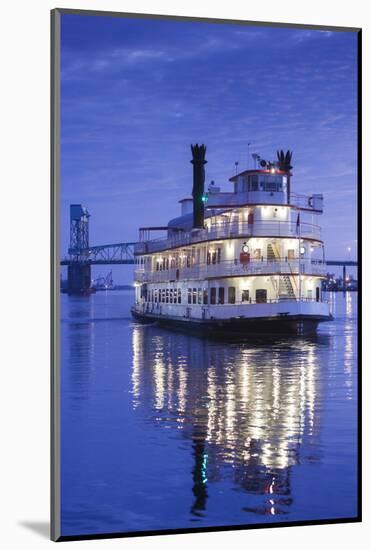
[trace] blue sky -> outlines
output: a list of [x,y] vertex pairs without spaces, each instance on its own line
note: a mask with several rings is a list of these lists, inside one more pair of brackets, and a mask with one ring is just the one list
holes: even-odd
[[[161,20],[118,18],[65,14],[62,18],[61,101],[61,176],[62,253],[67,250],[69,235],[69,204],[73,202],[86,204],[91,214],[91,244],[137,240],[137,227],[144,225],[162,225],[179,213],[178,200],[190,194],[192,183],[190,143],[202,142],[207,144],[206,182],[214,180],[226,190],[231,189],[228,179],[234,172],[234,163],[238,160],[240,169],[247,168],[249,141],[250,152],[258,152],[263,158],[274,159],[276,148],[292,149],[294,170],[293,191],[304,194],[323,193],[325,198],[325,213],[322,218],[328,258],[354,258],[356,253],[357,113],[357,36],[355,32],[344,32]],[[131,280],[127,267],[115,276],[116,282]]]

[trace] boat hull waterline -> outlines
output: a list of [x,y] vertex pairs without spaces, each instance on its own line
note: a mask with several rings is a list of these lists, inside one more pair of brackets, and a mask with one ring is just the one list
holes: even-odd
[[272,317],[242,317],[222,319],[213,319],[181,318],[177,316],[165,315],[161,315],[150,313],[145,313],[132,308],[131,312],[134,320],[142,324],[150,324],[155,323],[165,328],[186,332],[200,336],[224,336],[240,338],[248,338],[250,334],[280,334],[295,335],[299,336],[303,335],[316,333],[317,329],[319,323],[333,320],[332,315],[320,315],[316,316],[303,314],[289,315],[280,314]]

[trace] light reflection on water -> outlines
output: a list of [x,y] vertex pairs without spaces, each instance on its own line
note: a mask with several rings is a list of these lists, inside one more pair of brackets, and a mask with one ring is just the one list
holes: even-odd
[[[129,298],[122,293],[106,293],[84,300],[65,297],[62,326],[62,492],[62,532],[70,534],[174,528],[344,517],[356,516],[356,293],[329,295],[336,321],[321,326],[319,334],[311,338],[269,340],[265,338],[252,342],[234,343],[216,342],[167,331],[155,326],[140,326],[128,319]],[[104,444],[103,458],[97,448]]]
[[249,344],[222,345],[199,339],[177,336],[154,327],[138,327],[133,328],[133,361],[132,380],[133,408],[144,408],[154,426],[182,431],[181,436],[192,441],[194,453],[193,490],[196,498],[191,511],[204,510],[207,505],[207,484],[218,480],[224,467],[232,467],[227,475],[232,477],[237,489],[269,496],[263,500],[259,513],[274,514],[283,513],[291,501],[280,497],[290,493],[289,468],[300,461],[299,452],[303,439],[311,437],[318,441],[321,419],[318,411],[321,389],[320,368],[316,350],[320,344],[327,346],[327,337],[321,335],[313,341],[303,340],[290,343],[282,341],[254,348]]

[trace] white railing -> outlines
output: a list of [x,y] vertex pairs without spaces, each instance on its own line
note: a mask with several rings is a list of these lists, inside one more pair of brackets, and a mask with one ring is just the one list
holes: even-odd
[[137,243],[135,247],[135,254],[142,254],[156,252],[163,250],[191,245],[196,243],[221,239],[232,238],[265,237],[283,237],[300,238],[299,237],[321,240],[321,228],[317,225],[305,223],[301,223],[300,226],[295,222],[279,221],[256,221],[250,225],[246,222],[237,222],[219,223],[213,224],[206,228],[187,232],[177,232],[164,239],[160,239]]
[[[162,282],[192,280],[202,280],[211,278],[231,276],[258,275],[299,275],[299,259],[295,260],[288,260],[266,261],[254,260],[244,264],[240,263],[238,260],[226,261],[214,264],[201,264],[189,267],[181,267],[158,271],[151,272],[147,272],[142,269],[135,270],[135,281],[140,282],[157,283]],[[314,262],[309,259],[300,259],[300,274],[315,275],[324,275],[326,271],[326,264],[322,262]]]

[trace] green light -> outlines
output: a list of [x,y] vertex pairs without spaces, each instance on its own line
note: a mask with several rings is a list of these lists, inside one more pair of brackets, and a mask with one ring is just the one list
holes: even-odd
[[208,197],[207,194],[203,194],[201,198],[202,202],[206,203],[208,201]]

